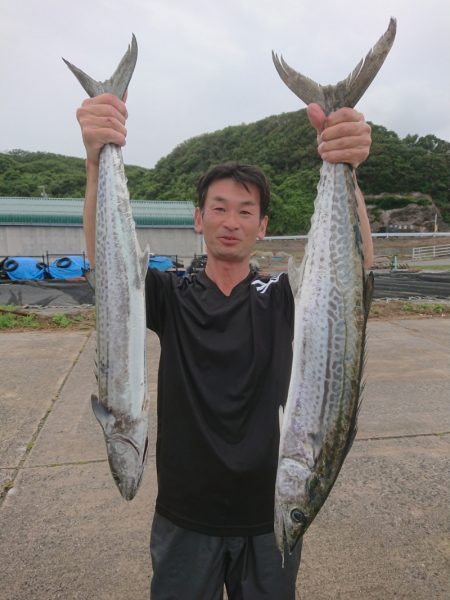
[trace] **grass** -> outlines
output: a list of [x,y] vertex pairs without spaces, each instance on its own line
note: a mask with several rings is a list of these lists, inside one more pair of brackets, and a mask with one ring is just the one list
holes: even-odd
[[432,265],[424,266],[426,265],[421,265],[415,268],[419,268],[420,270],[424,270],[428,271],[429,270],[438,271],[442,270],[449,271],[450,269],[450,264],[448,265]]
[[29,315],[23,316],[9,313],[0,314],[0,329],[14,329],[18,328],[33,329],[39,328],[40,324],[39,323],[34,315]]
[[434,302],[426,303],[422,302],[400,301],[374,301],[371,307],[369,317],[374,318],[386,319],[391,318],[428,317],[450,317],[450,304]]
[[444,304],[424,303],[416,303],[418,304],[410,303],[406,303],[399,309],[405,312],[411,313],[428,314],[437,314],[441,315],[449,310],[448,305],[447,308]]
[[94,310],[85,311],[85,312],[72,315],[67,315],[63,313],[59,313],[52,315],[47,315],[32,313],[26,314],[26,311],[17,307],[9,305],[0,305],[0,331],[17,330],[43,330],[82,329],[84,330],[93,328],[95,324]]
[[[23,315],[14,313],[23,311],[14,306],[0,305],[0,331],[19,331],[42,330],[52,331],[71,330],[92,330],[95,326],[95,311],[92,309],[75,314],[58,313],[53,315],[31,314]],[[369,317],[377,319],[404,318],[409,318],[413,317],[420,318],[450,317],[450,304],[443,302],[403,301],[373,301]]]
[[52,318],[51,320],[56,326],[64,328],[67,328],[73,322],[66,315],[62,314],[55,314]]

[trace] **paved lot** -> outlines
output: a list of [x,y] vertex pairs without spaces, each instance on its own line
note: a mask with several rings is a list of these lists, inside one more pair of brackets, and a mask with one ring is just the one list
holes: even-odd
[[[121,499],[108,470],[102,433],[91,412],[89,398],[96,385],[92,370],[94,337],[84,333],[0,333],[0,358],[2,383],[0,390],[0,486],[12,486],[0,506],[0,600],[142,600],[148,597],[151,572],[148,554],[149,530],[156,489],[153,451],[139,495],[129,504]],[[303,600],[341,599],[356,600],[406,599],[411,600],[446,599],[450,597],[448,528],[449,520],[448,458],[450,454],[449,364],[450,319],[369,322],[369,352],[366,372],[367,380],[358,436],[328,501],[306,535],[297,596]],[[149,334],[153,440],[154,445],[155,375],[158,356],[157,338]]]

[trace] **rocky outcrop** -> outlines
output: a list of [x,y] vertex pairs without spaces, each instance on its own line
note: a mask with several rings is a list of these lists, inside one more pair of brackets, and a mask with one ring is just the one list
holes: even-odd
[[429,195],[418,193],[413,193],[405,195],[384,193],[377,195],[369,195],[365,197],[372,232],[392,232],[396,231],[403,232],[433,232],[436,225],[438,231],[450,231],[449,225],[443,220],[439,209],[433,202]]

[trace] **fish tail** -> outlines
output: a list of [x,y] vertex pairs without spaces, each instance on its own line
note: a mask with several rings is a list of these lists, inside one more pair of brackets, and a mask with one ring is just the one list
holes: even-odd
[[322,107],[326,114],[345,106],[352,108],[356,105],[375,77],[381,67],[393,44],[396,32],[396,19],[391,18],[388,29],[364,58],[358,64],[345,80],[339,82],[335,85],[329,85],[323,86],[296,71],[288,65],[281,55],[280,58],[272,51],[273,62],[281,78],[288,87],[306,104],[317,103]]
[[128,49],[111,78],[102,82],[95,80],[78,68],[63,58],[63,60],[76,77],[90,97],[94,97],[103,93],[111,93],[122,99],[124,96],[130,82],[135,66],[137,58],[137,42],[133,33],[131,43],[128,47]]

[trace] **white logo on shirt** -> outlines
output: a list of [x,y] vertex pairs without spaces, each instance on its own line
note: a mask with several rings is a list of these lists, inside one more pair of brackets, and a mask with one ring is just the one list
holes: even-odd
[[256,288],[259,293],[265,293],[270,286],[271,285],[278,282],[281,275],[282,274],[277,274],[279,275],[273,276],[266,282],[264,282],[260,280],[254,280],[251,285],[256,285]]

